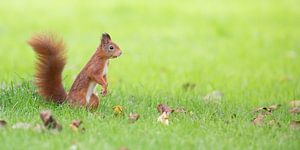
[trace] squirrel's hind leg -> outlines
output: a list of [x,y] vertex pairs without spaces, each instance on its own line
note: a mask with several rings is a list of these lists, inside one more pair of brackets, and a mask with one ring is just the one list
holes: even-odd
[[88,106],[88,109],[95,110],[98,108],[99,104],[99,99],[97,95],[93,94],[92,94],[88,105],[87,103]]

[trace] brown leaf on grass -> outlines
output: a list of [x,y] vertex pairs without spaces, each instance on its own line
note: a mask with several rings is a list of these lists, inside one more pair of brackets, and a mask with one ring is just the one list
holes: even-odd
[[300,107],[300,100],[294,100],[289,102],[291,108],[292,107]]
[[73,120],[71,124],[76,127],[79,127],[82,123],[82,121],[80,120]]
[[140,115],[136,113],[130,113],[128,117],[128,119],[130,123],[134,123],[136,121],[140,118]]
[[260,108],[256,108],[252,111],[253,113],[258,112],[262,110],[269,111],[267,112],[271,111],[266,107],[258,107]]
[[188,83],[183,84],[182,87],[185,91],[192,90],[196,87],[196,84],[187,82]]
[[19,122],[15,124],[11,127],[14,129],[27,129],[31,128],[31,124],[27,123]]
[[169,114],[173,112],[174,110],[167,106],[168,105],[163,104],[159,104],[158,106],[157,104],[157,110],[160,114],[164,114],[162,113],[166,112],[166,114]]
[[48,129],[54,129],[60,131],[62,128],[62,126],[55,120],[50,111],[47,110],[45,111],[40,112],[40,117],[44,124],[44,126]]
[[300,129],[300,120],[297,121],[293,120],[290,122],[290,128],[293,129]]
[[169,114],[166,112],[164,112],[158,117],[157,121],[165,125],[169,125]]
[[82,122],[81,120],[73,120],[71,124],[70,123],[70,128],[74,131],[78,131],[78,128]]
[[209,93],[205,96],[203,98],[204,102],[209,103],[215,103],[219,104],[224,96],[225,95],[221,92],[217,90],[215,91],[214,91],[210,93]]
[[257,114],[259,115],[255,117],[252,121],[253,124],[256,125],[262,125],[264,123],[264,119],[265,115],[263,114]]
[[7,124],[8,123],[4,120],[0,120],[0,128],[5,127]]
[[80,120],[73,120],[71,124],[70,123],[70,128],[74,131],[78,131],[78,129],[82,129],[81,130],[83,129],[84,131],[84,128],[79,128],[82,123],[82,121]]
[[[265,111],[260,113],[252,120],[252,123],[255,125],[262,125],[273,126],[277,125],[279,128],[281,125],[279,123],[274,117],[271,112]],[[271,121],[269,117],[268,121],[265,117],[268,115],[270,115],[271,117]]]
[[292,114],[299,114],[300,112],[300,107],[293,107],[295,108],[292,108],[288,111]]
[[267,107],[260,107],[253,110],[254,114],[255,112],[264,111],[271,112],[277,109],[282,105],[279,104],[275,104]]
[[277,109],[282,105],[280,104],[276,104],[272,105],[268,107],[270,111],[272,111]]

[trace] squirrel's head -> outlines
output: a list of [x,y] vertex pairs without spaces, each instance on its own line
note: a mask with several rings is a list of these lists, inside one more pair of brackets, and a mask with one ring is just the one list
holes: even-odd
[[101,43],[99,47],[100,49],[100,54],[102,58],[106,58],[109,59],[119,57],[122,53],[122,52],[118,45],[113,42],[112,41],[110,35],[108,33],[104,33],[102,34]]

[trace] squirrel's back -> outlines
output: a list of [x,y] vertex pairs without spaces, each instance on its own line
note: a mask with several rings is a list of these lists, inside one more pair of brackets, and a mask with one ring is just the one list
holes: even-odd
[[62,74],[64,67],[66,63],[65,52],[64,48],[65,48],[64,44],[62,40],[56,40],[54,35],[47,35],[39,34],[41,35],[36,35],[31,38],[28,43],[33,49],[37,55],[36,71],[35,78],[35,83],[38,89],[38,92],[44,99],[51,100],[58,103],[63,103],[67,96],[67,94],[64,89],[62,82]]

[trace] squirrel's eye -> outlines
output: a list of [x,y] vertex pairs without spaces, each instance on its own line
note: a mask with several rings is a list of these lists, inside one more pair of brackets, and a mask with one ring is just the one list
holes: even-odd
[[112,50],[115,48],[113,46],[109,46],[109,49]]

